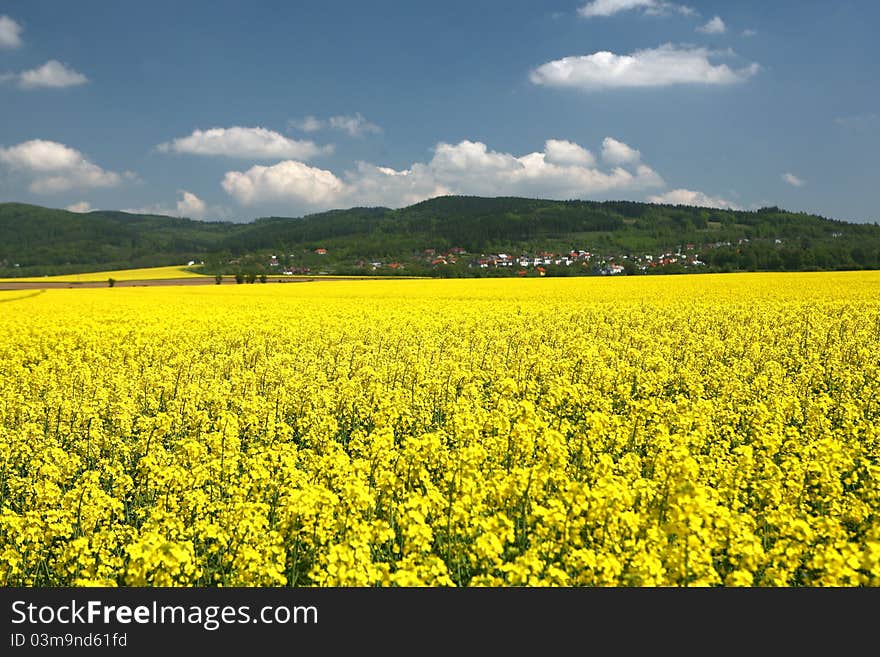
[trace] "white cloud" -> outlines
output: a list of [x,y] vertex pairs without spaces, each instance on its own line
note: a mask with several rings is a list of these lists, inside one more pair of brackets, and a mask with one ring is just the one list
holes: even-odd
[[319,147],[314,142],[289,139],[274,131],[260,127],[243,127],[236,126],[228,128],[213,128],[206,130],[196,129],[188,136],[157,145],[157,149],[162,152],[172,152],[208,156],[222,156],[238,158],[269,159],[298,159],[307,160],[321,154],[332,152],[332,146]]
[[530,78],[533,83],[553,87],[566,87],[587,90],[634,87],[658,87],[679,84],[726,85],[744,82],[761,68],[755,63],[738,70],[731,69],[727,64],[712,64],[709,58],[718,54],[703,48],[683,47],[666,44],[655,49],[641,50],[628,55],[618,55],[605,50],[584,56],[571,56],[545,63],[532,71]]
[[67,205],[65,209],[72,212],[80,213],[84,213],[91,212],[94,208],[86,201],[83,201]]
[[748,29],[744,29],[741,33],[741,36],[746,38],[755,36],[757,35],[757,31],[753,29],[747,28]]
[[207,209],[205,202],[196,195],[186,190],[179,190],[178,192],[182,198],[176,203],[177,212],[179,216],[187,217],[197,219],[204,219]]
[[9,49],[19,48],[22,44],[20,35],[23,30],[21,25],[6,15],[0,15],[0,48]]
[[132,208],[123,208],[119,211],[131,214],[148,215],[175,216],[175,212],[161,205],[155,205],[151,206],[148,206]]
[[675,205],[683,205],[737,210],[742,208],[722,198],[709,196],[702,192],[685,189],[675,189],[663,194],[650,196],[646,199],[651,203]]
[[696,31],[708,34],[722,34],[726,32],[726,25],[720,16],[715,16],[705,24],[696,28]]
[[316,117],[309,115],[300,120],[294,119],[288,121],[289,127],[295,128],[307,132],[315,132],[323,129],[325,122],[316,118]]
[[256,166],[247,171],[229,171],[221,182],[225,191],[243,205],[256,205],[264,203],[290,203],[310,210],[359,205],[377,205],[400,207],[442,194],[511,195],[569,199],[661,187],[665,184],[660,175],[634,158],[627,159],[628,166],[614,166],[606,171],[596,167],[595,159],[588,150],[575,143],[561,140],[547,140],[543,152],[533,152],[521,156],[489,150],[484,143],[465,140],[455,144],[437,143],[431,160],[412,164],[408,169],[397,170],[363,162],[341,176],[295,161],[285,161],[270,167]]
[[591,17],[600,16],[604,17],[613,15],[617,13],[639,8],[650,8],[657,4],[655,0],[593,0],[578,8],[578,14],[584,17]]
[[23,88],[29,89],[40,88],[62,88],[80,85],[88,82],[88,78],[84,75],[55,60],[50,60],[38,68],[22,72],[19,77],[19,85]]
[[790,185],[797,187],[802,187],[806,182],[795,175],[789,172],[788,172],[782,175],[783,181]]
[[352,116],[348,116],[342,115],[330,117],[328,121],[331,128],[342,130],[351,136],[358,137],[368,133],[377,134],[382,132],[381,127],[366,120],[359,112]]
[[637,163],[641,156],[640,152],[624,143],[607,136],[603,141],[602,148],[602,156],[605,161],[613,165],[619,165]]
[[369,134],[378,134],[382,132],[381,127],[367,120],[364,116],[358,112],[353,115],[337,115],[324,120],[310,115],[300,119],[289,120],[288,125],[293,128],[308,132],[314,132],[328,128],[342,131],[353,137],[359,137]]
[[697,13],[691,7],[680,5],[662,0],[591,0],[578,9],[578,14],[586,18],[611,16],[623,12],[638,9],[649,15],[664,15],[671,12],[675,12],[689,16]]
[[311,206],[329,206],[345,192],[345,184],[330,171],[312,167],[298,161],[286,160],[269,167],[258,165],[251,167],[247,172],[231,171],[226,173],[222,182],[223,189],[245,206],[265,202],[292,200]]
[[546,161],[552,164],[594,166],[596,162],[592,153],[588,150],[575,143],[569,141],[550,139],[545,142],[545,147]]
[[880,117],[877,113],[868,113],[864,114],[834,117],[834,124],[845,127],[862,128],[871,127]]
[[35,139],[7,148],[0,147],[0,161],[13,170],[20,171],[33,179],[28,188],[35,193],[52,193],[64,191],[74,188],[91,188],[116,186],[125,178],[131,178],[135,176],[129,172],[121,174],[103,169],[90,161],[80,152],[63,144],[52,141]]
[[221,218],[227,217],[228,213],[223,207],[210,207],[194,193],[182,189],[177,191],[180,197],[177,201],[174,210],[162,204],[132,208],[126,208],[121,211],[133,214],[160,215],[201,220],[206,219],[209,215]]

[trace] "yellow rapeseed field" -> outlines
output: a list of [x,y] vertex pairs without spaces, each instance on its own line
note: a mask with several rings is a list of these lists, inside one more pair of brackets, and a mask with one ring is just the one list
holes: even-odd
[[333,281],[268,285],[106,288],[0,292],[0,584],[8,586],[108,585],[219,586],[879,586],[880,567],[880,271],[553,279]]
[[106,271],[38,277],[28,277],[0,279],[1,282],[105,282],[110,278],[120,281],[143,280],[159,280],[185,278],[204,278],[205,276],[188,270],[185,266],[159,267]]

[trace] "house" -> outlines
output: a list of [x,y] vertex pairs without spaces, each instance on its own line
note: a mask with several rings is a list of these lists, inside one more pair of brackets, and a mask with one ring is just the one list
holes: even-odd
[[325,248],[319,248],[315,249],[314,253],[318,255],[326,255],[327,253],[327,249]]

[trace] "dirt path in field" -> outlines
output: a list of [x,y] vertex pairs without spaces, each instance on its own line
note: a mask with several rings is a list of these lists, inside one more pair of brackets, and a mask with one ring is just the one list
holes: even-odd
[[[37,282],[0,282],[0,290],[23,290],[40,289],[109,287],[107,280],[84,282],[49,280]],[[179,278],[167,279],[115,281],[115,287],[177,286],[208,285],[217,285],[216,280],[212,277],[207,276],[203,278]],[[312,282],[320,279],[312,278],[298,278],[268,277],[266,282],[291,283]],[[233,276],[225,276],[222,285],[237,284]],[[331,280],[341,280],[340,276]],[[356,276],[350,279],[355,280]],[[257,282],[252,284],[261,284]]]

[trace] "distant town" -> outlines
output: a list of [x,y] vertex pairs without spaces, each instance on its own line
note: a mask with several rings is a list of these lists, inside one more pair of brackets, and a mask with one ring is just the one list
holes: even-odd
[[[706,264],[700,257],[700,252],[716,248],[741,246],[750,242],[747,237],[736,242],[724,241],[699,245],[692,243],[684,244],[674,249],[655,253],[621,254],[599,254],[585,248],[577,248],[562,252],[539,251],[532,253],[470,253],[460,246],[444,250],[426,248],[406,262],[395,260],[358,260],[353,264],[356,268],[374,273],[389,273],[415,267],[420,270],[428,268],[435,271],[453,267],[474,270],[504,270],[504,274],[524,276],[533,275],[543,276],[563,268],[573,268],[572,273],[610,276],[631,273],[646,273],[675,266],[685,269],[705,268]],[[307,260],[314,261],[314,256],[328,256],[331,252],[327,248],[319,247],[304,254],[290,254],[286,256],[270,255],[265,263],[270,271],[286,275],[332,273],[332,267],[322,268],[297,263]],[[242,261],[235,259],[228,264],[240,265]],[[781,245],[784,240],[774,239],[774,244]]]

